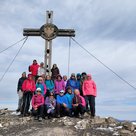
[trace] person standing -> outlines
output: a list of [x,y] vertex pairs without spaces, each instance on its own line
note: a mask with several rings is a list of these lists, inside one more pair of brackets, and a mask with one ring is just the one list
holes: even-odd
[[29,66],[29,73],[30,71],[32,75],[35,82],[36,82],[37,78],[38,70],[39,66],[37,62],[37,60],[33,60],[33,64]]
[[50,96],[49,95],[50,92],[54,92],[54,82],[52,81],[50,76],[48,75],[47,74],[45,81],[46,86],[47,90],[46,96]]
[[80,91],[80,95],[82,95],[82,91],[81,82],[81,74],[79,72],[76,76],[77,82],[76,80],[77,85],[77,89]]
[[74,73],[72,73],[70,79],[67,81],[66,90],[69,86],[72,90],[73,93],[76,88],[77,90],[77,85],[76,78]]
[[63,78],[65,85],[66,88],[67,80],[67,76],[65,75],[64,74]]
[[46,94],[46,90],[47,92],[46,86],[42,77],[39,77],[37,80],[36,84],[36,88],[40,88],[41,89],[41,93],[44,97]]
[[54,81],[55,87],[55,96],[59,94],[61,90],[65,90],[65,84],[63,80],[62,79],[61,75],[57,75],[57,77],[55,78],[58,78]]
[[38,76],[41,77],[44,75],[45,75],[45,71],[44,64],[45,63],[41,62],[39,67],[38,70]]
[[97,95],[97,90],[95,82],[92,80],[92,76],[89,74],[88,73],[87,78],[83,83],[82,89],[83,91],[83,96],[85,97],[86,103],[86,107],[88,110],[88,101],[89,103],[89,104],[91,112],[91,116],[94,117],[95,115],[95,98]]
[[53,81],[56,79],[57,75],[59,75],[60,74],[59,69],[57,66],[57,64],[53,64],[53,66],[51,70],[52,73],[51,78]]
[[29,111],[28,113],[30,106],[30,102],[33,94],[36,89],[35,83],[33,79],[32,80],[32,75],[30,74],[28,74],[28,78],[25,80],[24,81],[22,85],[23,95],[23,103],[21,113],[24,117],[25,116],[29,115]]
[[18,103],[18,107],[16,111],[17,112],[21,111],[23,100],[23,96],[22,85],[24,81],[25,79],[26,81],[26,72],[24,72],[23,71],[22,76],[18,81],[17,89],[17,93],[19,98]]

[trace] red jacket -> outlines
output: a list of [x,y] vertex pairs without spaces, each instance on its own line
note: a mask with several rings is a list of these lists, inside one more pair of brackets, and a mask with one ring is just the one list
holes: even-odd
[[83,83],[82,89],[83,93],[84,96],[89,95],[97,96],[97,91],[95,82],[92,80],[85,80]]
[[36,95],[33,95],[32,100],[32,106],[34,109],[37,104],[37,108],[38,107],[42,105],[44,105],[44,99],[43,95],[39,94],[41,95],[34,94]]
[[25,93],[25,91],[29,91],[33,92],[37,89],[36,88],[34,80],[31,80],[27,79],[23,82],[22,87],[22,89]]
[[32,75],[35,76],[38,74],[38,70],[39,66],[38,64],[32,64],[29,68],[29,73],[30,71]]

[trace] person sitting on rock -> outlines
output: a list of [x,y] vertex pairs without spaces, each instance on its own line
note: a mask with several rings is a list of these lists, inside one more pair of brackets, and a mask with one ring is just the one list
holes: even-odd
[[36,94],[34,96],[33,94],[32,101],[32,112],[35,117],[35,119],[39,119],[39,121],[42,121],[44,106],[44,98],[42,94],[41,93],[41,88],[37,88],[36,90]]
[[74,96],[74,93],[73,95],[72,91],[70,87],[69,86],[66,90],[66,94],[65,95],[68,100],[68,107],[70,110],[70,116],[72,116],[72,100]]
[[63,80],[62,79],[61,75],[57,75],[57,77],[54,83],[55,85],[55,97],[57,94],[58,96],[61,90],[65,90],[65,84]]
[[83,96],[85,97],[86,103],[86,108],[88,108],[88,101],[89,103],[89,104],[91,112],[91,117],[94,117],[95,115],[95,98],[97,94],[97,90],[95,82],[92,80],[92,76],[89,74],[88,73],[87,78],[83,83],[82,89],[83,91]]
[[57,100],[56,98],[57,104],[57,108],[56,106],[57,110],[57,116],[59,117],[62,116],[60,117],[67,115],[69,115],[70,111],[69,107],[68,106],[68,100],[66,96],[65,94],[64,96],[64,92],[66,91],[62,90],[61,90],[59,95],[57,95]]
[[25,116],[29,115],[29,111],[28,113],[30,106],[30,102],[32,98],[32,96],[34,92],[36,89],[35,83],[33,79],[32,80],[32,75],[30,74],[28,74],[28,78],[24,81],[22,85],[23,95],[23,103],[21,113],[24,117]]
[[57,75],[59,75],[60,74],[59,69],[57,66],[57,64],[53,64],[53,66],[51,70],[52,73],[51,78],[53,81],[56,80]]
[[23,82],[27,79],[26,76],[26,72],[24,72],[23,71],[22,76],[23,77],[19,78],[17,88],[17,93],[19,98],[18,103],[18,107],[16,111],[17,112],[21,111],[23,102],[23,93],[22,86]]
[[69,87],[71,87],[72,91],[73,93],[76,88],[77,90],[77,85],[76,78],[74,73],[72,73],[70,78],[67,82],[66,88]]
[[49,119],[55,115],[56,104],[56,100],[54,96],[54,93],[52,92],[50,92],[48,97],[46,97],[45,103],[47,114],[47,115]]
[[36,84],[36,88],[41,88],[41,93],[44,97],[46,94],[46,90],[47,92],[46,86],[44,82],[42,77],[39,77],[37,80]]
[[49,95],[50,92],[54,92],[54,82],[52,81],[50,76],[48,75],[47,74],[45,81],[46,86],[47,90],[46,96],[50,96]]
[[76,117],[79,117],[79,112],[81,116],[82,119],[85,111],[85,109],[86,103],[84,97],[81,96],[79,90],[77,89],[75,89],[74,93],[74,97],[72,101],[72,106],[73,108],[72,109],[74,113],[75,118]]

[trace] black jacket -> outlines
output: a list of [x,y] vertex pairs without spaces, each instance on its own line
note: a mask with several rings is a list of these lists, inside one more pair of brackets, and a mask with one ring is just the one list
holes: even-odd
[[24,77],[26,78],[22,77],[18,80],[17,92],[21,89],[22,91],[22,85],[24,81],[25,80],[28,78]]

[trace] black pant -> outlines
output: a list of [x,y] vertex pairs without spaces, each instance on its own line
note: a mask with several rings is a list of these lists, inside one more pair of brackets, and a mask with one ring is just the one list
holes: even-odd
[[61,104],[57,103],[57,108],[56,106],[57,114],[58,115],[63,116],[67,115],[65,116],[69,116],[70,112],[69,108],[65,107]]
[[74,106],[72,109],[74,113],[74,116],[78,116],[80,112],[81,115],[83,115],[85,111],[85,107],[83,107],[80,103],[78,106]]
[[91,114],[91,116],[95,116],[95,96],[91,95],[87,95],[86,97],[85,95],[86,105],[86,109],[88,109],[88,101],[89,103]]
[[44,106],[42,104],[41,107],[40,105],[36,111],[33,107],[32,112],[33,116],[43,117]]
[[23,95],[23,103],[21,113],[22,114],[24,115],[28,113],[30,107],[30,103],[32,98],[32,94],[29,90],[29,92],[25,92]]

